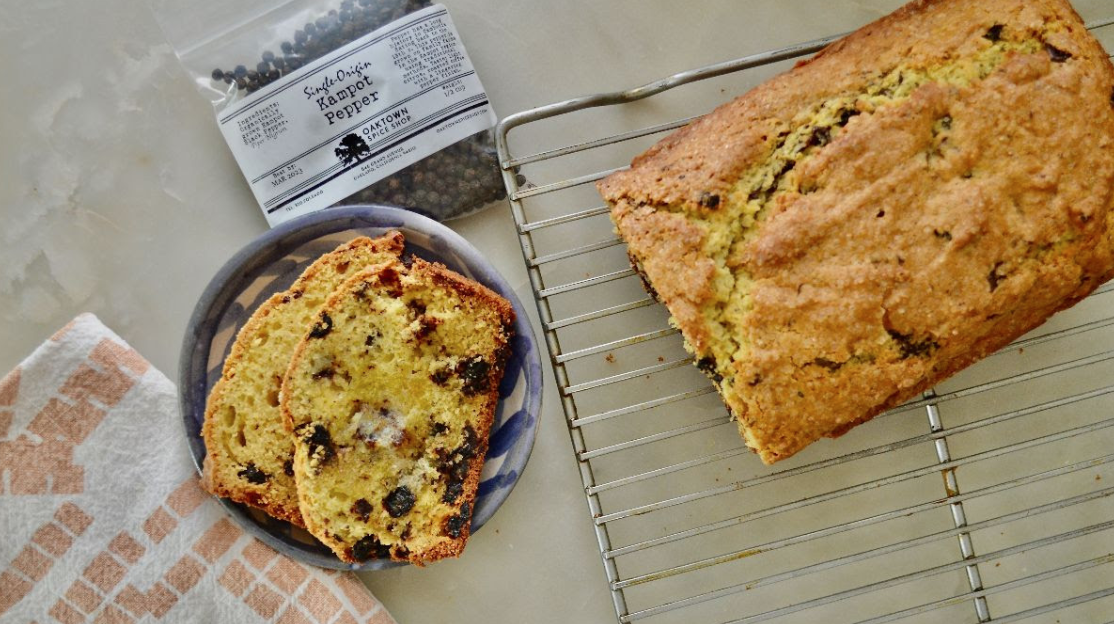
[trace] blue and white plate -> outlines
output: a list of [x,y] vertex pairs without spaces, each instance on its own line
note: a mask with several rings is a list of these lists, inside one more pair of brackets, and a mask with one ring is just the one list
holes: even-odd
[[[241,327],[259,305],[273,294],[288,288],[311,262],[344,242],[361,235],[376,237],[394,229],[402,232],[406,240],[406,252],[444,265],[493,289],[512,303],[517,316],[511,356],[506,368],[472,520],[473,534],[495,513],[515,485],[529,457],[536,437],[542,385],[541,363],[527,315],[510,286],[471,244],[448,228],[432,220],[404,210],[379,206],[354,206],[322,211],[282,224],[250,243],[222,267],[203,293],[190,320],[183,344],[179,368],[180,406],[192,454],[199,473],[206,452],[201,436],[206,400],[211,386],[220,378],[222,365]],[[303,562],[327,568],[366,570],[405,565],[377,560],[347,565],[305,531],[246,506],[221,499],[221,503],[243,528],[275,549]]]

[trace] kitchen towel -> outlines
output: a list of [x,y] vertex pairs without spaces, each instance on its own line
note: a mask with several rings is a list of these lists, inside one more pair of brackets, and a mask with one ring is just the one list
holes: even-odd
[[0,382],[0,621],[18,623],[243,622],[340,624],[357,623],[394,624],[393,618],[354,575],[308,567],[281,555],[242,531],[198,484],[179,419],[174,384],[92,315],[84,313],[49,339]]

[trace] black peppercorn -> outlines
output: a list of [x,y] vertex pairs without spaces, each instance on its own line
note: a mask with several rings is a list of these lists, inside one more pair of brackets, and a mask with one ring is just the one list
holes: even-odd
[[[380,203],[401,206],[440,220],[472,212],[490,202],[504,200],[506,195],[491,135],[485,131],[471,136],[397,172],[342,200],[337,204]],[[280,56],[269,50],[261,51],[253,70],[241,64],[232,70],[212,70],[213,80],[222,80],[250,93],[389,23],[417,10],[431,6],[430,0],[340,0],[334,7],[293,32],[290,39],[279,43]],[[526,184],[526,177],[516,171],[516,184]]]

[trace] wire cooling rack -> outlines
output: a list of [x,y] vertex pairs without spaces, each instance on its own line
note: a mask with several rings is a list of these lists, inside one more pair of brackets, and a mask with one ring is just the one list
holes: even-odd
[[[1037,330],[918,399],[885,414],[838,440],[820,442],[769,469],[746,449],[709,382],[692,365],[663,308],[645,295],[592,185],[670,131],[785,67],[787,61],[820,50],[832,37],[672,76],[636,89],[576,99],[509,116],[496,129],[501,163],[618,619],[622,623],[763,622],[1114,622],[1114,338],[1114,281]],[[1111,49],[1113,17],[1088,24]],[[561,146],[536,152],[538,144]]]

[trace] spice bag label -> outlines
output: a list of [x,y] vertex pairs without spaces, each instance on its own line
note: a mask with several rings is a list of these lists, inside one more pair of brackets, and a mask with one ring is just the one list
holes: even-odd
[[255,92],[218,113],[219,126],[271,227],[298,216],[328,207],[362,189],[446,147],[495,125],[497,119],[445,6],[433,5],[389,24],[350,43]]

